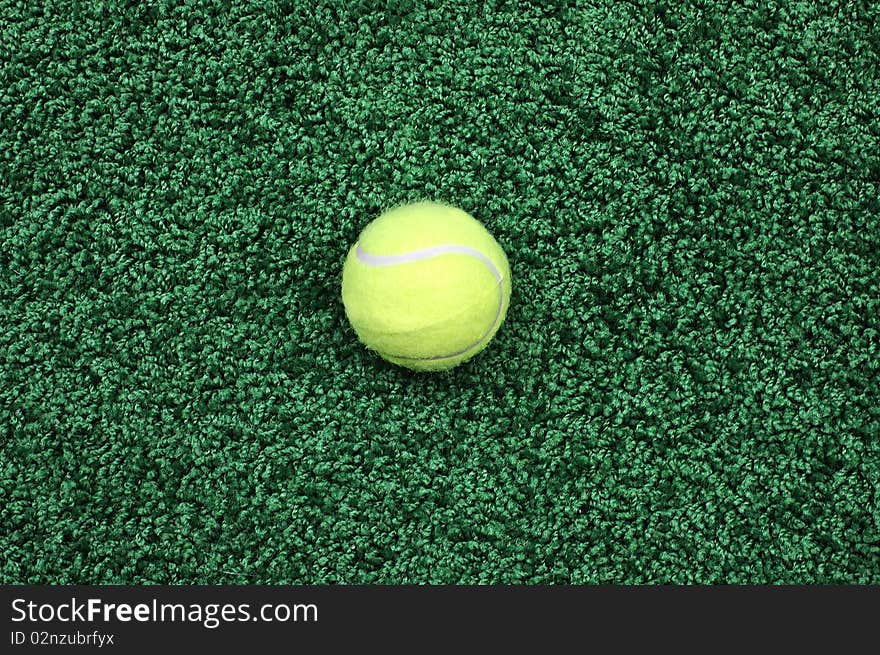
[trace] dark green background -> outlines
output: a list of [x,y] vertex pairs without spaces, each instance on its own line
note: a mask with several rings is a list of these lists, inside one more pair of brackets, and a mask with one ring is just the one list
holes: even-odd
[[[532,583],[669,582],[880,583],[880,156],[880,5],[873,2],[432,2],[204,2],[0,2],[0,578],[7,583]],[[485,223],[509,254],[515,281],[508,321],[485,353],[447,375],[425,376],[394,368],[362,348],[346,321],[338,293],[342,260],[363,225],[392,204],[424,197],[454,202]]]

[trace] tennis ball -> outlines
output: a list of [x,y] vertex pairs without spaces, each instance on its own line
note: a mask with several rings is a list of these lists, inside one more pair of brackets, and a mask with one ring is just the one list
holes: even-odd
[[511,294],[511,275],[506,255],[497,242],[480,223],[463,210],[435,202],[421,202],[392,208],[366,226],[349,252],[343,267],[342,298],[347,317],[361,341],[388,361],[418,371],[433,371],[449,369],[471,358],[488,344],[505,318]]

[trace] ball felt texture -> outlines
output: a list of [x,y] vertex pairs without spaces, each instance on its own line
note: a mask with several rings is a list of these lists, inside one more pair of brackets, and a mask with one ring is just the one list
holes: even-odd
[[361,341],[388,361],[418,371],[433,371],[449,369],[471,358],[487,345],[503,322],[510,302],[511,278],[508,260],[502,248],[482,224],[460,208],[434,202],[420,202],[390,209],[366,226],[349,252],[343,268],[342,297],[347,317]]

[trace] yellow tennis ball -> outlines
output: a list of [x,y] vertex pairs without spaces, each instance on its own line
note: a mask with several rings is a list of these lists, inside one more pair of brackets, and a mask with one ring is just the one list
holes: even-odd
[[342,298],[347,317],[361,341],[388,361],[414,370],[429,371],[449,369],[469,359],[483,349],[493,337],[506,316],[511,294],[511,275],[506,255],[498,243],[480,223],[461,209],[434,202],[421,202],[391,209],[368,224],[348,253],[343,269]]

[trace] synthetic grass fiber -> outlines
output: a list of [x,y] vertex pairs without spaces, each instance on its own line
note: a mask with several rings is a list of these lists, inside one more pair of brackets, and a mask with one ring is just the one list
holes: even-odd
[[[864,1],[324,2],[72,2],[0,0],[0,572],[7,583],[880,583],[880,3]],[[343,257],[361,229],[387,207],[422,198],[457,204],[485,224],[506,250],[513,270],[513,297],[507,320],[488,350],[451,373],[430,376],[399,369],[361,347],[345,319],[339,290]]]

